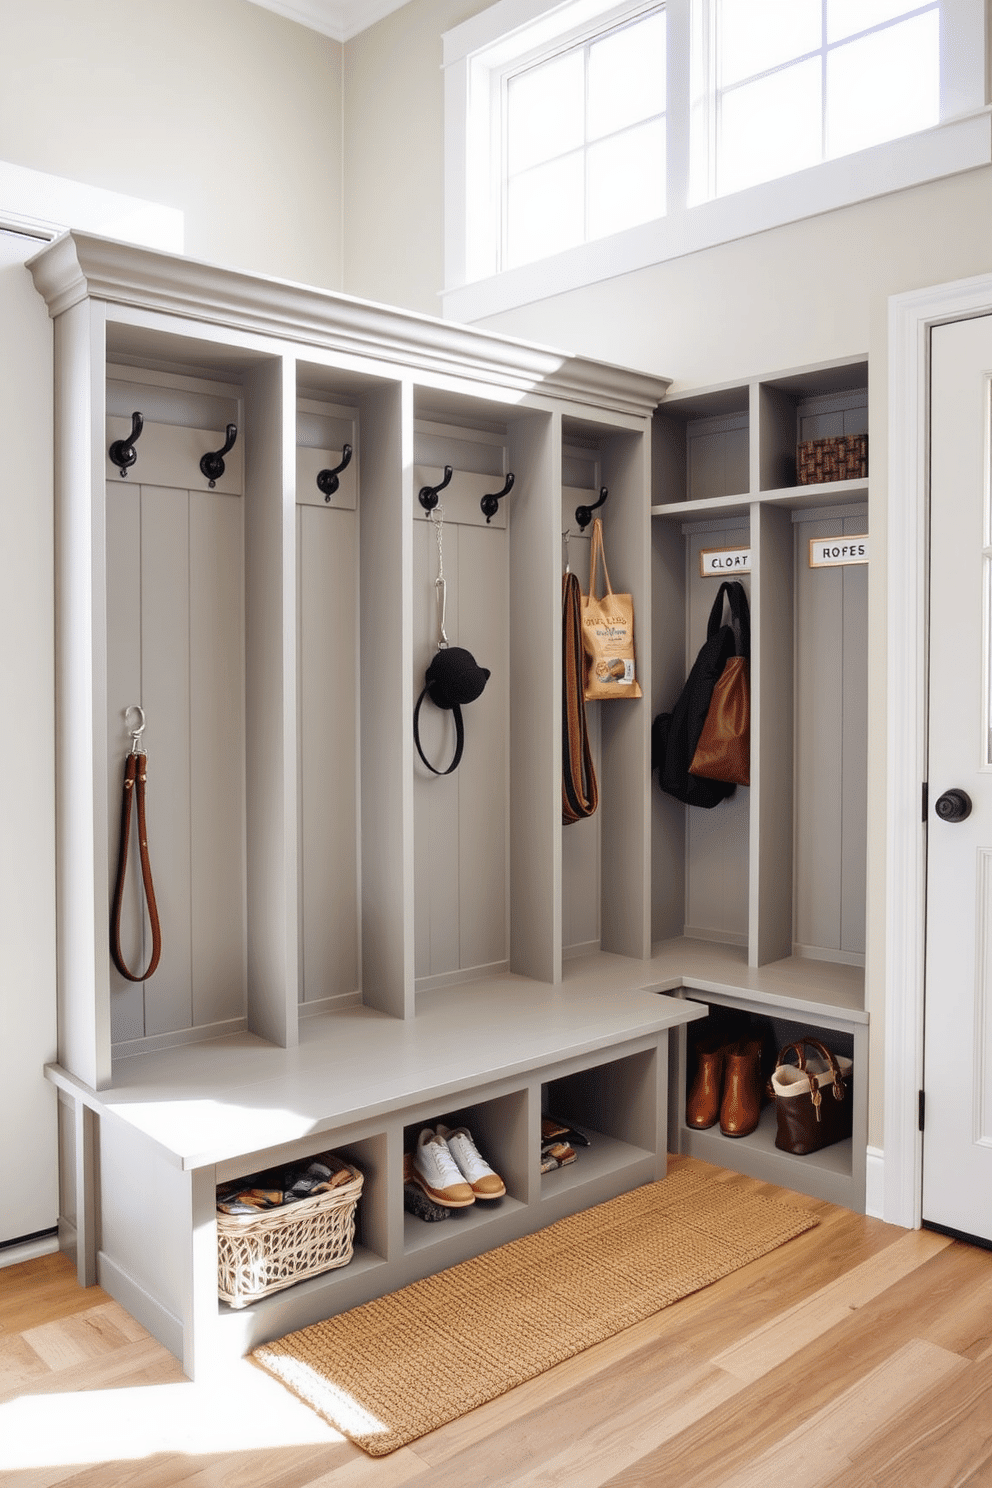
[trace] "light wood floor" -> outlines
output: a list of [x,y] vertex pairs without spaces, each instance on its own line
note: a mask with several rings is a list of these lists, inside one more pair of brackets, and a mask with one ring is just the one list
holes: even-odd
[[[175,1361],[99,1289],[80,1290],[67,1260],[55,1255],[0,1270],[0,1485],[23,1488],[67,1483],[72,1488],[365,1488],[489,1488],[629,1488],[650,1483],[678,1488],[778,1488],[840,1488],[992,1488],[992,1254],[928,1232],[907,1232],[805,1197],[787,1196],[818,1214],[819,1226],[763,1259],[386,1458],[373,1460],[339,1437],[274,1381],[243,1361],[210,1388],[185,1381]],[[735,1175],[725,1179],[769,1194],[783,1192]]]

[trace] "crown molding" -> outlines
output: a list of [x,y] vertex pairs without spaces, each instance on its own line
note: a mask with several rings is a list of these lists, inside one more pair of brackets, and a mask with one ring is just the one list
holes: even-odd
[[347,41],[408,2],[408,0],[250,0],[250,2],[343,43]]
[[671,380],[456,323],[282,280],[263,277],[72,230],[55,239],[27,262],[36,284],[54,319],[86,299],[205,322],[376,361],[380,376],[384,361],[401,371],[408,368],[498,385],[516,392],[557,399],[640,418],[654,410],[667,393]]

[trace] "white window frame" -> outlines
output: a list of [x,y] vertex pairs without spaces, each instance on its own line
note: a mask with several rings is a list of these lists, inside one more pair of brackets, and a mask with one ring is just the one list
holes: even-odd
[[[445,167],[444,179],[445,281],[442,300],[445,317],[467,322],[800,219],[992,163],[992,115],[986,101],[986,0],[941,0],[941,122],[935,127],[812,166],[796,173],[690,206],[690,118],[693,102],[689,62],[710,0],[667,0],[668,66],[667,212],[664,217],[533,263],[497,272],[499,164],[499,124],[491,102],[504,69],[543,46],[548,48],[599,19],[620,19],[647,9],[644,0],[501,0],[443,36]],[[691,146],[698,148],[698,129]]]

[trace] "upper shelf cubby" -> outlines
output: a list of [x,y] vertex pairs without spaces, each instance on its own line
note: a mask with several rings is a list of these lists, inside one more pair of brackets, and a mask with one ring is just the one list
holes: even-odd
[[[756,384],[758,435],[758,491],[763,492],[783,491],[800,485],[797,453],[800,442],[849,435],[868,435],[868,367],[867,360],[834,365],[765,380]],[[822,502],[824,484],[850,486],[850,481],[823,483],[810,494]]]
[[654,417],[654,503],[666,505],[719,501],[736,496],[746,501],[750,486],[750,434],[749,389],[746,384],[665,400]]

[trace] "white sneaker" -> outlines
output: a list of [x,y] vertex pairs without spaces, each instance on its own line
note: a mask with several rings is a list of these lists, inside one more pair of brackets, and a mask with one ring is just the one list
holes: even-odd
[[439,1204],[448,1207],[464,1207],[474,1203],[475,1195],[471,1186],[464,1179],[443,1137],[428,1127],[421,1131],[413,1157],[413,1178],[426,1193]]
[[495,1199],[504,1195],[506,1191],[504,1182],[485,1161],[479,1153],[467,1128],[462,1127],[452,1131],[439,1124],[436,1134],[445,1141],[461,1175],[470,1186],[475,1197],[486,1200]]

